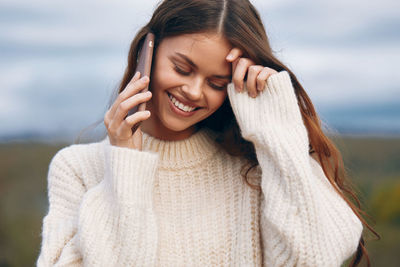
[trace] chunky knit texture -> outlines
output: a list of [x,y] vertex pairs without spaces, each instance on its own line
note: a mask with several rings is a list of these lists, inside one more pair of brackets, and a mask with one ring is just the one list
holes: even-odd
[[204,128],[185,140],[177,141],[162,141],[143,133],[143,151],[112,146],[107,138],[97,143],[72,145],[62,149],[53,158],[49,167],[48,178],[49,210],[43,221],[42,248],[37,262],[38,266],[262,266],[339,266],[356,251],[363,228],[361,222],[328,181],[318,163],[308,153],[308,135],[303,123],[290,77],[285,70],[273,75],[268,79],[265,90],[256,98],[250,98],[245,89],[243,93],[236,92],[232,83],[228,85],[228,95],[234,112],[244,138],[254,143],[260,165],[250,175],[252,182],[262,186],[262,192],[250,188],[241,178],[241,170],[246,161],[242,158],[230,156],[215,142],[216,133]]

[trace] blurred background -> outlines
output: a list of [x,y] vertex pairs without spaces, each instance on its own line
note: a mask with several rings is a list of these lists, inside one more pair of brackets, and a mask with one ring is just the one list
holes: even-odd
[[[0,244],[0,266],[33,266],[40,250],[42,220],[48,210],[47,189],[47,173],[50,160],[58,150],[73,143],[81,130],[102,119],[113,91],[116,89],[124,71],[130,42],[139,28],[149,19],[158,1],[89,0],[85,1],[71,0],[67,1],[39,0],[34,1],[2,0],[0,4]],[[260,12],[275,54],[293,70],[312,100],[328,134],[335,142],[343,155],[345,163],[353,182],[357,185],[362,206],[372,218],[368,221],[383,238],[378,242],[371,233],[365,238],[373,266],[400,266],[400,152],[400,77],[397,65],[400,61],[400,0],[356,0],[316,1],[260,0],[252,2]],[[101,122],[96,128],[83,134],[83,140],[91,141],[104,132],[104,126]]]

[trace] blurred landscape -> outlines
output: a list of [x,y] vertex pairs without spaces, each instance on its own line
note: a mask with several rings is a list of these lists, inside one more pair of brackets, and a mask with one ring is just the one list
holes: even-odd
[[[101,122],[113,91],[117,88],[125,69],[130,43],[136,33],[149,19],[159,0],[137,1],[113,0],[62,1],[44,0],[29,1],[19,0],[1,0],[0,5],[0,202],[0,267],[34,265],[40,250],[42,220],[48,210],[47,189],[47,173],[50,161],[58,150],[73,143],[79,131],[97,120]],[[312,101],[320,118],[334,129],[332,138],[344,156],[344,161],[352,181],[357,187],[363,209],[373,218],[367,222],[383,237],[381,241],[374,241],[375,236],[368,234],[366,240],[372,266],[400,266],[400,76],[397,72],[400,55],[400,0],[352,0],[320,1],[252,0],[264,23],[274,54],[293,71]],[[100,123],[93,133],[94,139],[83,136],[82,141],[98,140],[105,128]]]
[[[50,144],[35,142],[8,142],[0,145],[0,266],[33,266],[39,254],[41,238],[42,220],[48,210],[47,189],[47,173],[50,160],[59,149],[68,145],[68,143]],[[368,234],[366,240],[371,260],[373,266],[399,266],[400,234],[400,137],[389,137],[383,138],[367,137],[336,136],[332,138],[344,156],[344,160],[352,180],[357,186],[359,190],[358,195],[362,203],[362,206],[375,221],[367,220],[383,238],[379,241],[375,241],[373,234]]]

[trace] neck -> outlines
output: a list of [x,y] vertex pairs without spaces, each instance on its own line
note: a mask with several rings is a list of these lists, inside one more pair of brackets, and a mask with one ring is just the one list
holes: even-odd
[[218,134],[207,128],[200,129],[188,138],[181,140],[174,141],[166,140],[161,140],[149,135],[143,131],[142,148],[143,151],[147,151],[156,152],[159,156],[160,161],[159,166],[163,168],[174,169],[195,165],[207,160],[219,149],[218,143],[215,141]]
[[198,130],[197,127],[191,127],[186,129],[182,131],[174,131],[167,128],[163,126],[162,122],[157,123],[154,119],[152,122],[149,118],[148,120],[142,122],[140,127],[141,131],[158,139],[168,141],[177,141],[186,139],[193,135]]
[[[210,129],[206,128],[201,128],[188,138],[181,140],[174,141],[162,140],[143,132],[142,141],[142,152],[154,152],[159,154],[160,159],[159,166],[165,169],[173,169],[173,170],[190,166],[195,166],[210,159],[215,153],[222,149],[216,141],[218,134]],[[110,143],[108,134],[102,142],[109,145]]]

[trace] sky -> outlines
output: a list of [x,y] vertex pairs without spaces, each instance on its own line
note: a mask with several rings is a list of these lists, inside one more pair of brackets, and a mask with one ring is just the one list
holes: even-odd
[[[107,109],[111,93],[116,89],[125,68],[129,45],[137,30],[149,20],[158,1],[87,0],[83,1],[71,0],[67,1],[43,0],[30,1],[14,0],[1,0],[0,8],[0,140],[8,140],[14,137],[35,136],[57,137],[69,140],[81,130],[103,117]],[[323,122],[332,129],[340,132],[375,133],[400,133],[400,77],[397,65],[400,61],[400,0],[373,0],[369,1],[353,0],[320,1],[258,0],[252,2],[261,15],[275,55],[294,72],[310,97]]]

